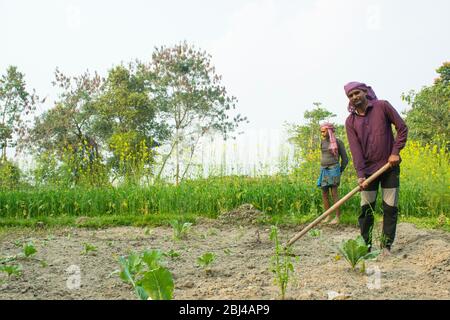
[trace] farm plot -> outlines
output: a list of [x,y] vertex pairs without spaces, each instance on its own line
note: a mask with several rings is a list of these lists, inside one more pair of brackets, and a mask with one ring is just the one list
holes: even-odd
[[[22,250],[23,244],[32,241],[37,251],[33,256],[17,258],[13,263],[22,265],[19,274],[8,277],[6,272],[0,273],[0,299],[137,299],[129,284],[123,282],[115,271],[119,269],[118,258],[134,252],[155,249],[166,251],[165,264],[172,274],[174,284],[173,299],[280,299],[279,287],[274,282],[274,274],[270,269],[275,244],[269,238],[270,226],[253,223],[241,224],[219,219],[199,221],[186,232],[185,237],[178,240],[174,239],[174,229],[170,227],[141,228],[133,227],[119,227],[96,230],[76,228],[65,228],[20,232],[8,231],[0,236],[0,257],[13,256]],[[411,224],[401,223],[398,228],[396,241],[390,256],[379,256],[374,260],[366,262],[366,271],[352,270],[345,260],[339,256],[337,247],[344,240],[356,237],[359,233],[357,227],[343,226],[323,226],[297,241],[293,246],[293,253],[297,258],[292,260],[294,271],[288,283],[285,298],[298,300],[305,299],[450,299],[450,235],[444,231],[420,230]],[[279,231],[280,240],[287,241],[300,227],[282,227]],[[199,256],[209,260],[207,268],[199,262]]]

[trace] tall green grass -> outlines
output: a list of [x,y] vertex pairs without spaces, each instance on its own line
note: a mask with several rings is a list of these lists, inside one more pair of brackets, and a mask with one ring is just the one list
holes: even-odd
[[[95,188],[37,188],[25,190],[0,191],[0,219],[6,219],[10,222],[16,220],[33,220],[47,218],[59,218],[84,216],[91,217],[111,217],[122,216],[130,219],[161,215],[195,216],[216,217],[221,212],[230,210],[244,203],[250,203],[271,216],[287,216],[304,221],[305,217],[316,218],[323,210],[321,192],[315,185],[319,169],[319,163],[313,154],[310,159],[289,174],[257,177],[239,176],[225,176],[183,181],[179,186],[167,183],[161,183],[147,187],[132,186]],[[406,217],[433,217],[444,216],[448,218],[450,210],[449,155],[430,146],[423,147],[415,143],[409,143],[402,153],[400,198],[399,203],[400,215]],[[343,175],[340,190],[341,197],[356,186],[356,178],[351,163]],[[359,211],[359,197],[355,196],[340,208],[344,215],[358,216]],[[381,212],[380,197],[377,211]]]

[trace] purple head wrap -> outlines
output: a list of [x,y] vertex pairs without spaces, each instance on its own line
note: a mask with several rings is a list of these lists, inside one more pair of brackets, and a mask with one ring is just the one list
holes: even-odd
[[[344,87],[344,89],[347,96],[352,90],[359,89],[361,89],[366,91],[366,96],[368,100],[376,100],[378,99],[375,93],[371,87],[366,85],[366,84],[358,82],[348,82]],[[349,101],[348,107],[348,111],[351,113],[355,112],[355,108]]]

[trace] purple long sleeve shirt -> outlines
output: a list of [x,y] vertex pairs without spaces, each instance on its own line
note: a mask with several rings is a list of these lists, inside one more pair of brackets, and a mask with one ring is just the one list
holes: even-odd
[[[405,146],[407,138],[408,129],[404,121],[393,107],[388,101],[380,100],[369,101],[364,117],[352,112],[347,118],[345,124],[351,153],[358,178],[363,178],[372,174],[386,164],[390,155],[399,155],[400,150]],[[394,140],[391,124],[395,126],[397,133],[396,139]]]

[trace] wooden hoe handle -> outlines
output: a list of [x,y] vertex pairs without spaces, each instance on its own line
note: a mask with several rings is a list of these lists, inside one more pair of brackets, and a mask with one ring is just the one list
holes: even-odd
[[[306,227],[299,232],[290,239],[286,245],[286,246],[290,246],[301,237],[305,234],[322,220],[330,214],[344,203],[349,199],[356,193],[360,191],[360,187],[359,185],[356,187],[337,202],[334,204],[327,210]],[[388,162],[368,178],[364,181],[363,186],[367,186],[381,175],[391,167],[390,163]]]

